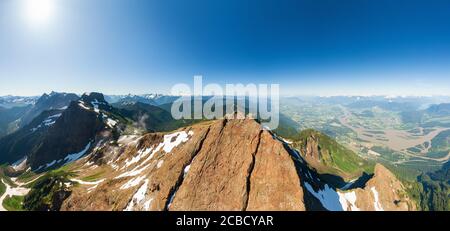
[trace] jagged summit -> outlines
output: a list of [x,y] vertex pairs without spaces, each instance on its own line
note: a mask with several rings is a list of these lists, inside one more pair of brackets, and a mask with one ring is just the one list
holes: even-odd
[[19,124],[19,128],[24,126],[31,122],[33,119],[44,111],[48,110],[57,109],[65,109],[70,103],[70,102],[78,100],[79,97],[75,94],[69,93],[59,93],[53,92],[49,95],[47,94],[43,94],[30,109],[21,116]]
[[85,93],[81,96],[81,100],[85,102],[94,102],[103,103],[107,103],[105,99],[103,94],[102,93],[92,92],[90,93]]

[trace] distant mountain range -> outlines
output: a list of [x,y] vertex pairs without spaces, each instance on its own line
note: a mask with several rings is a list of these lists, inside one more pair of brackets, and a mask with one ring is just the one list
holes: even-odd
[[37,100],[40,97],[30,97],[12,96],[0,96],[0,107],[4,108],[21,107],[34,104]]
[[134,103],[138,102],[153,105],[160,105],[164,104],[171,103],[180,97],[176,96],[172,96],[160,94],[151,94],[135,95],[129,94],[127,95],[111,95],[105,96],[106,100],[110,103],[121,104]]

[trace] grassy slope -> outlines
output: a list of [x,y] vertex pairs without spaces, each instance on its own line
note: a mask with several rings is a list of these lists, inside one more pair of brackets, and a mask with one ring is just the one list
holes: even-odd
[[28,171],[24,173],[19,176],[18,176],[17,180],[21,182],[28,182],[30,181],[38,175],[32,171]]
[[12,197],[8,196],[4,199],[3,204],[3,206],[6,210],[11,211],[22,211],[24,210],[23,206],[24,196],[20,196],[14,195]]
[[99,180],[101,176],[105,173],[104,171],[100,171],[100,172],[87,176],[81,179],[83,181],[91,182]]
[[427,156],[434,157],[442,157],[447,155],[450,150],[450,130],[446,130],[441,132],[431,140],[432,147],[431,147]]
[[0,197],[5,193],[6,189],[6,185],[2,183],[4,182],[0,181]]
[[46,174],[32,183],[31,187],[31,191],[25,196],[24,201],[24,208],[28,210],[36,211],[58,210],[62,202],[61,199],[65,199],[68,195],[66,188],[65,183],[70,182],[68,178],[74,173],[68,173],[63,170],[59,169],[59,170],[46,173]]
[[328,173],[334,173],[333,169],[336,169],[345,173],[354,174],[360,173],[363,171],[369,173],[373,171],[373,165],[369,163],[365,160],[358,156],[357,154],[336,142],[335,140],[324,134],[315,130],[311,129],[306,129],[299,133],[295,138],[296,141],[295,144],[299,149],[303,149],[306,145],[307,139],[312,136],[319,140],[319,145],[322,155],[322,163],[327,167],[331,168]]

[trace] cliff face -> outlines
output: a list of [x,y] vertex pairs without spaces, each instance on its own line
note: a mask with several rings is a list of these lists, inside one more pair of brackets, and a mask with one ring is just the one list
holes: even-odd
[[203,144],[201,149],[192,163],[188,174],[174,197],[170,210],[304,210],[302,199],[303,193],[300,187],[300,180],[296,172],[293,160],[281,144],[272,137],[269,132],[261,130],[260,125],[252,120],[224,120],[211,126],[208,135]]
[[[281,143],[267,131],[261,129],[260,125],[250,118],[243,120],[222,120],[195,125],[170,134],[153,133],[140,137],[124,137],[116,148],[106,147],[99,147],[92,158],[101,163],[108,163],[98,166],[88,161],[84,164],[85,172],[74,181],[80,182],[73,189],[73,193],[63,205],[62,210],[260,210],[306,210],[303,201],[303,192],[294,161]],[[79,179],[102,171],[102,176],[94,182],[85,182]],[[119,156],[112,156],[117,152]]]

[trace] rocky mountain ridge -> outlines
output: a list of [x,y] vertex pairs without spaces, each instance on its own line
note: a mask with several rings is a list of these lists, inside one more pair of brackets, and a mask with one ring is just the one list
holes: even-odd
[[373,176],[362,186],[355,187],[337,188],[329,184],[293,149],[269,131],[263,130],[257,122],[251,119],[240,120],[226,119],[204,122],[169,133],[151,133],[141,136],[123,136],[114,144],[110,142],[98,142],[91,153],[73,164],[66,170],[76,174],[68,179],[72,183],[66,184],[71,193],[61,204],[61,210],[228,210],[293,210],[297,211],[314,210],[353,210],[415,210],[414,206],[408,197],[402,184],[383,166],[377,165]]

